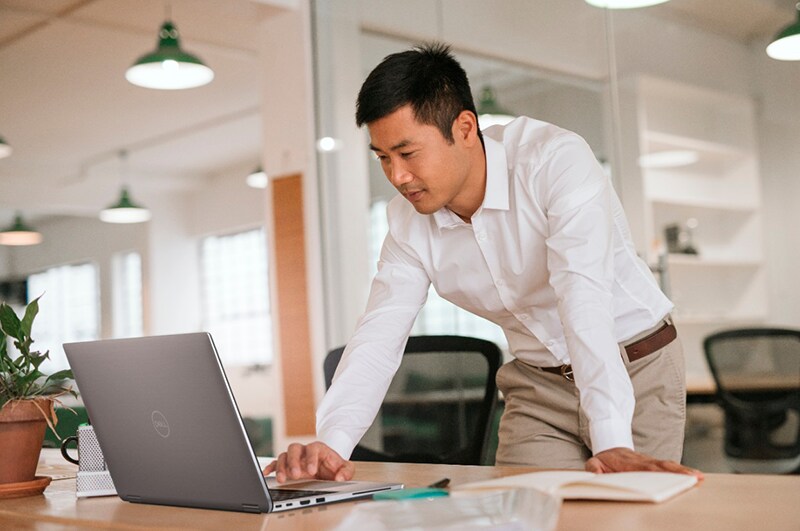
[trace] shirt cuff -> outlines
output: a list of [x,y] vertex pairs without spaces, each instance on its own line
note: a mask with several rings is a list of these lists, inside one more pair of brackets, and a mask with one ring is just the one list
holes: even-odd
[[634,450],[630,423],[621,419],[603,419],[605,420],[591,422],[590,427],[590,434],[592,445],[592,451],[593,455],[606,450],[617,447],[625,447]]
[[351,454],[356,444],[345,432],[334,430],[319,437],[320,441],[324,443],[339,454],[343,458],[349,460]]

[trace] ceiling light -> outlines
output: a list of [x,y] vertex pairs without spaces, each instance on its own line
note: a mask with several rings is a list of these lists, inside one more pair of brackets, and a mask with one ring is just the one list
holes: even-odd
[[127,188],[123,187],[121,193],[119,201],[112,205],[101,211],[99,216],[101,221],[120,224],[145,222],[152,218],[149,210],[136,204],[131,201]]
[[771,43],[767,46],[766,51],[769,57],[779,60],[800,60],[800,1],[795,5],[798,12],[798,18],[794,23],[789,25],[779,32]]
[[0,136],[0,159],[10,156],[13,150],[11,146]]
[[515,118],[510,112],[499,106],[496,100],[494,91],[492,87],[487,85],[481,91],[477,107],[479,126],[482,131],[493,125],[505,125]]
[[101,211],[99,215],[100,220],[104,222],[124,224],[145,222],[151,219],[151,212],[146,208],[136,204],[131,200],[128,189],[125,183],[127,182],[127,152],[123,150],[119,152],[120,164],[120,179],[122,183],[121,191],[119,200],[114,204]]
[[267,175],[261,167],[259,166],[245,178],[248,186],[255,188],[263,189],[267,187],[269,179]]
[[156,50],[141,57],[127,70],[125,77],[132,84],[147,88],[167,90],[187,89],[202,86],[212,81],[214,77],[214,72],[197,57],[182,50],[180,46],[178,30],[171,21],[167,20],[160,29],[158,44]]
[[329,136],[327,136],[319,139],[316,144],[318,150],[324,152],[329,152],[337,150],[341,148],[341,141]]
[[35,245],[41,243],[43,239],[42,235],[34,229],[28,226],[23,222],[21,214],[17,214],[12,225],[0,232],[0,245],[19,246]]
[[667,150],[641,155],[638,160],[640,167],[654,169],[679,167],[694,164],[699,160],[699,153],[692,150]]
[[647,7],[667,2],[669,0],[584,0],[589,4],[596,7],[612,9],[627,9]]

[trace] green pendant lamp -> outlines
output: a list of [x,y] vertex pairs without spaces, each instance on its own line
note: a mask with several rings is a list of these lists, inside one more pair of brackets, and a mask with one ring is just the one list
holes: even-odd
[[487,85],[481,89],[479,100],[477,107],[479,125],[481,130],[483,130],[493,125],[505,125],[514,119],[515,117],[511,112],[504,109],[497,102],[494,90],[491,86]]
[[166,90],[177,90],[198,87],[210,83],[214,77],[214,72],[197,57],[182,50],[180,46],[180,39],[177,27],[168,19],[160,28],[158,44],[156,50],[141,57],[126,71],[125,77],[132,84],[146,88]]
[[100,220],[109,223],[116,223],[120,224],[137,223],[145,222],[151,219],[151,214],[148,209],[135,203],[131,200],[128,188],[125,183],[127,179],[127,152],[123,150],[119,152],[120,164],[120,174],[122,182],[120,197],[116,203],[102,210],[99,215]]
[[269,180],[267,175],[261,166],[257,166],[246,178],[246,182],[250,187],[255,188],[263,189],[267,188]]
[[800,60],[800,1],[795,6],[798,12],[798,18],[794,23],[789,25],[779,32],[771,43],[767,46],[766,51],[769,57],[779,60],[790,61],[795,61]]
[[0,159],[5,158],[11,155],[12,151],[12,147],[5,141],[3,137],[0,137]]
[[145,222],[151,219],[151,214],[149,210],[134,203],[130,198],[128,188],[122,187],[120,198],[118,202],[101,211],[99,216],[101,221],[120,224]]
[[43,239],[42,234],[25,224],[20,213],[17,213],[11,226],[0,232],[0,245],[17,246],[22,246],[35,245],[41,243]]

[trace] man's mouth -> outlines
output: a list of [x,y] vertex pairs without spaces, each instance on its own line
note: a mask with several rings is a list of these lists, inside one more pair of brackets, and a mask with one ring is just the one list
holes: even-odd
[[416,190],[412,191],[405,191],[404,194],[407,199],[412,202],[415,202],[420,199],[422,195],[425,192],[422,190]]

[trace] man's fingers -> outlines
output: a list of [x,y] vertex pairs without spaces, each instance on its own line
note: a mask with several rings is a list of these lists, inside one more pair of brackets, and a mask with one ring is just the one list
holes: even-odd
[[284,452],[278,456],[276,463],[276,478],[279,483],[284,483],[287,479],[287,471],[286,464],[287,454]]
[[305,454],[306,472],[312,477],[316,475],[318,468],[318,464],[320,453],[320,445],[312,443],[305,447]]
[[271,473],[276,470],[277,466],[277,460],[274,460],[266,466],[263,470],[262,472],[265,476]]
[[663,470],[671,472],[697,476],[698,480],[702,480],[704,477],[703,473],[699,470],[684,466],[676,462],[672,461],[661,461],[662,466]]
[[585,469],[590,472],[597,473],[602,473],[603,469],[601,461],[595,457],[592,457],[586,462]]
[[314,478],[331,480],[335,479],[344,481],[352,479],[355,473],[355,465],[351,462],[344,459],[336,452],[322,442],[317,441],[306,445],[294,443],[289,446],[286,452],[281,453],[276,460],[268,465],[264,470],[265,474],[274,471],[278,482],[282,483],[288,480]]
[[346,481],[350,480],[354,476],[355,466],[351,461],[344,461],[342,465],[337,472],[335,477],[336,481]]
[[286,463],[288,476],[292,479],[299,479],[303,476],[302,463],[302,459],[306,448],[302,445],[297,443],[292,443],[289,447],[286,453],[287,454]]

